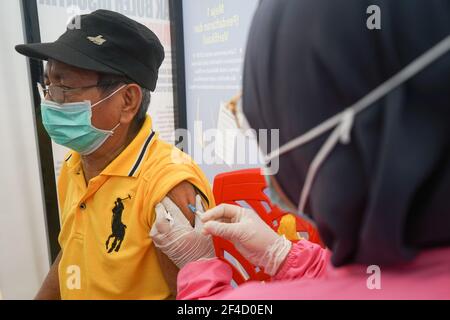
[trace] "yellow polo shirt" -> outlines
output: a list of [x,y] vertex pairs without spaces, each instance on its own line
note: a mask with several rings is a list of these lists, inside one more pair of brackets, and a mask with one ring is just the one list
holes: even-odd
[[59,242],[62,249],[62,256],[59,266],[60,293],[62,299],[164,299],[170,296],[170,292],[159,265],[154,246],[149,234],[155,215],[154,207],[174,187],[182,181],[189,181],[203,194],[206,206],[210,208],[214,206],[214,201],[210,186],[202,171],[183,153],[176,148],[162,141],[152,129],[151,119],[148,115],[138,135],[122,153],[106,167],[100,175],[92,179],[86,184],[82,170],[80,155],[75,152],[69,153],[62,168],[58,183],[58,195],[60,210],[61,231],[59,237]]

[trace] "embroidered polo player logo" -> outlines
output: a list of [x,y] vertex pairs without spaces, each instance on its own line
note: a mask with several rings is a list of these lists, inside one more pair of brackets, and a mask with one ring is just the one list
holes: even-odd
[[88,36],[87,39],[95,44],[100,46],[105,42],[108,40],[104,39],[102,35],[99,35],[95,37]]
[[[112,220],[111,224],[112,232],[109,236],[106,242],[106,249],[110,254],[114,249],[115,253],[119,251],[125,236],[126,229],[126,225],[122,223],[122,215],[124,208],[123,202],[121,201],[132,198],[129,194],[128,197],[123,199],[117,198],[114,208],[112,210],[113,215],[112,216]],[[110,248],[109,243],[112,238],[114,238],[114,240]]]

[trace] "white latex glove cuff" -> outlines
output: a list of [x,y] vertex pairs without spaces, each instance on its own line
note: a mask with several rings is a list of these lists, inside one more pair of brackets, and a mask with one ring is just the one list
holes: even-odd
[[270,276],[274,276],[277,272],[279,268],[285,260],[292,247],[292,243],[288,240],[284,236],[279,236],[277,240],[270,246],[266,250],[260,260],[258,264],[259,266],[264,268],[264,272],[270,275]]

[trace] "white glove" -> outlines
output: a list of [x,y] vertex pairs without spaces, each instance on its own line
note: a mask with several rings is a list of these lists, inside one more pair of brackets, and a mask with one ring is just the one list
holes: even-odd
[[202,214],[201,221],[205,223],[203,227],[203,233],[217,236],[232,242],[237,250],[249,261],[256,266],[262,267],[266,273],[272,276],[276,274],[279,268],[286,258],[292,246],[291,242],[283,236],[280,236],[273,230],[252,210],[228,204],[222,204]]
[[[150,234],[156,247],[157,247],[165,254],[180,268],[190,262],[205,258],[211,258],[215,257],[214,249],[211,237],[201,233],[202,225],[196,214],[196,220],[194,228],[191,225],[177,205],[171,201],[167,196],[155,207],[156,215],[156,219],[151,229]],[[201,199],[198,194],[196,197],[196,206],[197,212],[204,212]]]

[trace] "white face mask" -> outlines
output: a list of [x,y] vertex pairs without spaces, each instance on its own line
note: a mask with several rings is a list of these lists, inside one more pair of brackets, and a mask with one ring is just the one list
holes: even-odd
[[318,170],[336,145],[340,142],[347,145],[350,141],[350,138],[355,116],[374,104],[375,102],[431,64],[450,50],[450,35],[443,39],[443,40],[416,59],[398,73],[388,80],[380,85],[364,97],[338,114],[330,118],[304,134],[286,143],[278,149],[273,151],[265,157],[265,163],[268,163],[274,159],[296,148],[308,143],[330,130],[334,129],[313,160],[308,170],[303,188],[300,197],[298,208],[298,213],[303,215],[308,196]]

